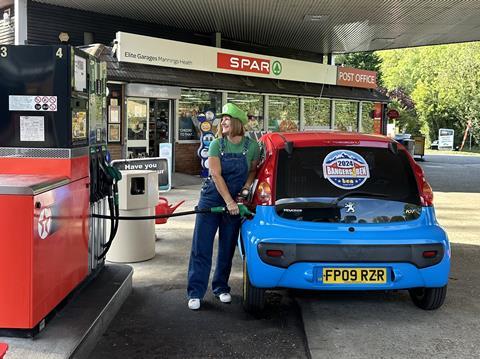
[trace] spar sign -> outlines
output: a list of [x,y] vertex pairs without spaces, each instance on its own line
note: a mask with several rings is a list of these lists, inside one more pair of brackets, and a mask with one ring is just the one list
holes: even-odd
[[117,32],[116,40],[117,44],[116,56],[119,62],[124,62],[208,72],[236,75],[247,75],[252,77],[269,78],[283,80],[332,85],[336,85],[337,77],[337,67],[332,65],[270,56],[248,52],[243,52],[158,38],[121,32]]
[[238,54],[233,54],[218,52],[217,55],[217,67],[219,68],[237,71],[257,73],[268,75],[272,73],[277,76],[281,74],[282,70],[282,64],[278,61],[273,61],[273,62],[269,59],[263,58],[259,58],[247,56],[243,56]]
[[324,178],[331,182],[335,186],[342,189],[348,190],[357,188],[363,185],[370,176],[368,164],[363,157],[353,151],[345,150],[337,150],[329,153],[325,158],[323,162],[323,172]]

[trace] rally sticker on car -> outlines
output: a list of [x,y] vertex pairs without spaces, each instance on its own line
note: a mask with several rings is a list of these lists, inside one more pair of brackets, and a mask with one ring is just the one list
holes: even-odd
[[323,176],[328,180],[336,187],[347,190],[357,188],[363,185],[370,176],[368,164],[362,156],[350,150],[337,150],[328,154],[323,161]]

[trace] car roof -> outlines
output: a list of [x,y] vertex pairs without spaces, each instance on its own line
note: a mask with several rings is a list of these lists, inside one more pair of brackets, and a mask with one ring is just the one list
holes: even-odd
[[362,134],[355,132],[325,131],[309,131],[307,132],[286,132],[282,133],[276,132],[268,133],[261,137],[262,140],[269,140],[275,149],[283,149],[285,142],[293,142],[295,147],[337,146],[345,145],[348,146],[359,146],[378,147],[387,148],[389,143],[394,142],[391,138],[381,135]]

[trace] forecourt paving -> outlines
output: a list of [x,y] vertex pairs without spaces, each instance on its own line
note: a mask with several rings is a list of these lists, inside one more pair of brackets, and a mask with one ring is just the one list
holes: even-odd
[[[209,294],[201,312],[187,311],[185,298],[186,278],[186,266],[193,227],[193,216],[172,219],[165,225],[157,226],[157,257],[152,261],[135,264],[133,293],[112,323],[92,354],[92,358],[117,357],[204,357],[309,358],[359,358],[452,357],[467,358],[480,357],[477,346],[480,341],[480,239],[475,235],[480,232],[480,219],[477,208],[480,196],[475,190],[475,178],[480,182],[480,157],[469,161],[427,155],[423,166],[435,191],[435,202],[439,221],[446,228],[452,242],[452,270],[446,303],[440,310],[426,312],[415,307],[405,291],[390,293],[367,292],[331,293],[293,291],[271,292],[268,296],[267,312],[263,318],[255,319],[243,313],[240,305],[241,293],[241,264],[236,254],[232,271],[233,303],[229,306],[222,306]],[[190,183],[186,186],[179,186],[165,196],[172,202],[187,198],[187,203],[178,210],[190,210],[197,202],[199,185]],[[458,171],[466,167],[473,177],[458,176]],[[299,304],[300,314],[292,299],[293,295]]]

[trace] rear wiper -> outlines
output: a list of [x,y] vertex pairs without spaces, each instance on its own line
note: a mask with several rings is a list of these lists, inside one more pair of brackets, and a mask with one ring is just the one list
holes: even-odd
[[325,208],[329,209],[332,208],[336,208],[339,206],[338,205],[331,202],[313,201],[308,201],[310,202],[295,202],[278,204],[276,207],[279,209],[291,209],[289,208],[297,209],[301,208],[302,209],[311,209],[309,208],[317,209],[321,209]]
[[361,191],[352,191],[347,193],[346,193],[338,197],[333,201],[332,200],[331,205],[338,205],[338,203],[342,200],[347,197],[356,196],[364,196],[373,197],[384,198],[388,196],[386,195],[381,193],[377,193]]

